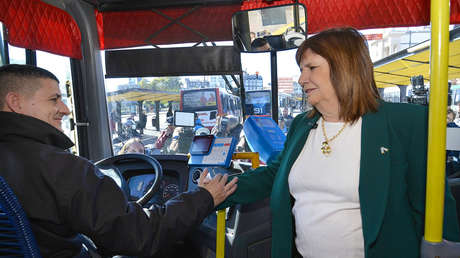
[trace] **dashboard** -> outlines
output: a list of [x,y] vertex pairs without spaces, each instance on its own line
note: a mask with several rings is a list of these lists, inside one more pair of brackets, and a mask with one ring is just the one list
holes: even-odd
[[[111,177],[124,192],[129,201],[136,201],[146,194],[154,182],[156,177],[155,172],[149,164],[141,160],[131,159],[126,159],[110,165],[99,166],[99,170],[105,175]],[[151,155],[156,158],[160,164],[163,172],[163,176],[159,184],[158,189],[148,203],[144,207],[149,207],[153,204],[161,205],[177,195],[188,190],[188,179],[189,175],[188,158],[184,155]]]
[[[168,176],[165,172],[164,174],[157,193],[153,197],[148,203],[149,206],[153,204],[162,204],[172,198],[181,193],[179,178],[175,174],[170,172]],[[145,195],[152,185],[155,179],[156,175],[149,171],[145,171],[138,175],[128,178],[127,183],[129,191],[129,201],[135,201],[139,199],[144,195]]]

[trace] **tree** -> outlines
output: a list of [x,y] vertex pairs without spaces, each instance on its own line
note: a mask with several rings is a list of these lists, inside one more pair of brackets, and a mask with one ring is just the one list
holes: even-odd
[[182,83],[179,77],[159,77],[161,78],[157,78],[152,81],[152,85],[156,85],[154,86],[159,90],[166,91],[179,92],[181,88],[182,84]]

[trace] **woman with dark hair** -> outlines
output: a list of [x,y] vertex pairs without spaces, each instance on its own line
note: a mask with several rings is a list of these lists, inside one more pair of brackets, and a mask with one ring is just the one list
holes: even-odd
[[[365,40],[359,32],[352,28],[337,28],[321,32],[305,40],[297,51],[296,59],[301,71],[299,82],[314,109],[296,116],[287,135],[284,149],[274,161],[265,166],[239,175],[238,188],[219,208],[239,203],[249,203],[271,196],[272,230],[272,257],[367,257],[419,257],[424,227],[427,139],[427,111],[425,107],[416,105],[384,102],[380,99],[373,75],[373,67]],[[444,238],[453,241],[460,241],[455,209],[455,201],[446,187]]]

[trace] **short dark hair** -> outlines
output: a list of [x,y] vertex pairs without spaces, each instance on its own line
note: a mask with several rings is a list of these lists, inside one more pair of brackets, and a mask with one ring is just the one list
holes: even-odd
[[251,44],[251,48],[252,50],[256,50],[256,48],[262,47],[269,42],[264,38],[257,38],[253,40]]
[[42,68],[30,65],[10,64],[8,65],[0,66],[0,109],[4,107],[5,103],[4,103],[6,95],[10,92],[18,92],[27,94],[31,95],[37,91],[39,85],[31,83],[26,83],[27,80],[40,79],[50,79],[54,80],[59,84],[58,78],[52,73]]
[[[326,59],[330,68],[330,79],[339,102],[340,109],[339,117],[348,122],[355,122],[363,115],[368,112],[376,112],[378,108],[380,98],[374,78],[373,66],[366,41],[360,32],[353,28],[347,27],[343,28],[335,28],[323,31],[305,40],[298,49],[296,55],[296,60],[299,65],[304,54],[308,49]],[[312,116],[318,111],[315,109],[308,115]]]

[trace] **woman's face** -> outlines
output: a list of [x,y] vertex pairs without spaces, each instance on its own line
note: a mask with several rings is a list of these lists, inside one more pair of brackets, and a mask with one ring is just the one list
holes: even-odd
[[126,152],[124,153],[143,153],[145,152],[144,147],[143,145],[137,142],[135,142],[131,144],[126,148]]
[[312,51],[311,49],[307,49],[304,53],[301,60],[300,65],[301,74],[299,78],[299,82],[307,96],[309,104],[317,108],[323,114],[322,110],[330,111],[331,108],[338,109],[339,105],[338,99],[330,79],[330,68],[326,59]]
[[447,113],[447,123],[453,122],[454,120],[454,115],[451,113]]

